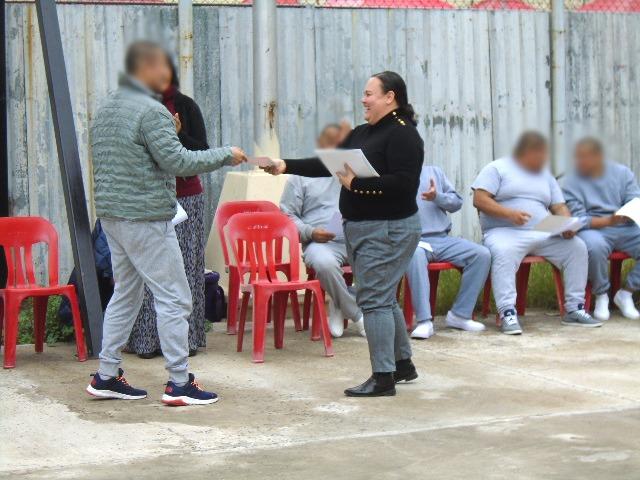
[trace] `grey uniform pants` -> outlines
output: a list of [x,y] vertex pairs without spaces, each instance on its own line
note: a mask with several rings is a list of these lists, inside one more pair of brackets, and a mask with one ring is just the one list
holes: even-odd
[[610,289],[609,266],[608,258],[613,250],[623,251],[636,260],[635,266],[628,274],[625,287],[632,292],[640,289],[640,243],[640,229],[635,223],[600,229],[581,230],[578,235],[585,242],[589,255],[589,277],[593,290],[596,295],[608,293]]
[[421,229],[419,218],[416,214],[410,217],[398,220],[362,221],[345,221],[344,228],[347,248],[357,284],[357,302],[364,315],[364,323],[369,347],[372,371],[378,373],[395,371],[395,364],[397,360],[410,358],[412,354],[404,317],[396,299],[397,287],[409,264],[419,241]]
[[304,258],[305,264],[314,269],[316,273],[316,277],[320,282],[323,288],[329,295],[332,299],[335,305],[342,313],[343,317],[355,321],[359,320],[361,313],[357,305],[355,297],[349,290],[343,276],[342,266],[346,263],[347,257],[346,245],[342,242],[331,241],[326,243],[318,243],[314,242],[310,243],[304,247]]
[[563,272],[565,292],[565,308],[568,313],[574,311],[584,304],[585,289],[587,280],[587,250],[583,241],[579,238],[565,239],[559,236],[551,236],[547,233],[508,227],[490,229],[484,235],[484,245],[490,250],[492,257],[491,274],[492,286],[497,308],[500,314],[509,309],[515,309],[516,295],[515,275],[524,257],[528,255],[535,255],[544,257]]
[[429,276],[427,269],[429,262],[449,262],[463,269],[461,282],[458,294],[451,310],[456,316],[467,319],[471,319],[479,293],[483,288],[491,265],[491,254],[487,248],[465,239],[453,237],[443,233],[434,235],[424,236],[420,239],[429,243],[433,251],[431,252],[420,246],[416,249],[407,272],[407,276],[411,292],[412,304],[418,322],[432,319],[433,313],[429,304],[430,292]]
[[105,312],[99,373],[104,376],[116,376],[121,362],[121,350],[127,341],[143,301],[145,283],[150,288],[154,298],[160,343],[171,381],[179,384],[188,382],[188,320],[192,307],[191,294],[184,269],[182,255],[173,226],[170,221],[138,222],[102,219],[101,223],[109,244],[115,284],[114,293]]

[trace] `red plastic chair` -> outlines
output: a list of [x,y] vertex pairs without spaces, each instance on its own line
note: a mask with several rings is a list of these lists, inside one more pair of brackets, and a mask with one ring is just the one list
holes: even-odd
[[[58,236],[53,225],[42,217],[2,217],[0,221],[0,247],[4,248],[8,271],[8,279],[5,288],[0,290],[0,337],[4,327],[4,368],[15,368],[15,363],[20,305],[25,298],[33,297],[33,304],[35,347],[37,353],[43,353],[48,297],[52,295],[64,295],[69,299],[72,311],[78,359],[82,362],[87,360],[87,355],[80,313],[75,288],[71,285],[58,285]],[[44,243],[48,245],[48,271],[49,279],[48,286],[38,285],[35,277],[32,253],[33,244]]]
[[[299,246],[298,232],[294,223],[286,216],[278,212],[238,214],[233,216],[225,228],[226,238],[231,246],[241,282],[242,298],[237,344],[237,351],[242,351],[243,341],[249,298],[253,293],[253,361],[261,364],[264,360],[265,336],[269,301],[273,296],[274,306],[274,327],[275,347],[279,349],[283,348],[284,330],[287,296],[292,293],[297,295],[297,290],[310,289],[315,297],[311,334],[312,340],[324,339],[325,356],[333,356],[333,349],[319,280],[300,281]],[[284,240],[288,242],[290,261],[288,280],[284,281],[277,277],[277,255]],[[248,273],[248,281],[243,280]],[[248,259],[248,266],[244,259]]]
[[[631,259],[632,257],[625,253],[620,251],[613,251],[609,257],[610,263],[610,281],[611,285],[610,298],[612,299],[621,287],[622,278],[622,264],[624,260]],[[591,307],[592,297],[591,285],[589,282],[587,285],[585,297],[585,310],[590,311]]]
[[[521,316],[525,315],[528,287],[528,283],[531,265],[541,263],[547,262],[546,258],[539,256],[526,256],[523,260],[516,274],[516,289],[517,293],[516,306],[517,314]],[[558,268],[551,264],[553,270],[553,274],[558,307],[561,315],[565,315],[564,302],[564,290],[562,274]],[[491,279],[489,276],[485,285],[483,296],[482,315],[486,317],[490,309]],[[495,320],[499,323],[499,317]]]
[[[239,213],[262,212],[280,212],[279,208],[271,202],[267,201],[231,201],[219,205],[216,213],[214,222],[219,236],[222,248],[225,266],[229,274],[229,281],[227,327],[227,334],[234,335],[237,333],[237,326],[238,304],[240,293],[240,278],[237,267],[230,264],[229,248],[226,243],[224,229],[232,216]],[[292,293],[291,297],[292,311],[296,330],[300,331],[302,328],[301,324],[299,302],[297,296]],[[289,263],[282,263],[282,251],[276,251],[276,269],[289,277]],[[246,266],[247,260],[242,258],[241,262]]]
[[[435,316],[437,296],[437,289],[439,282],[440,272],[447,270],[457,270],[462,272],[462,269],[449,262],[435,262],[427,264],[430,286],[430,305],[433,316],[434,314]],[[412,305],[412,298],[408,279],[405,274],[404,281],[404,301],[403,310],[406,324],[408,330],[412,330],[414,313]]]
[[[309,325],[312,291],[306,290],[304,298],[303,307],[302,326],[303,330],[309,330]],[[353,284],[353,275],[352,268],[349,264],[342,267],[343,273],[343,277],[347,285],[350,286]],[[314,269],[307,266],[306,269],[308,281],[316,279],[316,273]],[[323,288],[322,292],[323,294],[323,301],[325,300],[326,294]],[[345,318],[344,327],[347,328],[348,322]]]

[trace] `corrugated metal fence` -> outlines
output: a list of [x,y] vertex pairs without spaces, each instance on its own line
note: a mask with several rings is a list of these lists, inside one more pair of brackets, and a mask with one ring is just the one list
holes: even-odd
[[[515,137],[524,128],[537,128],[549,134],[550,116],[550,74],[549,13],[516,11],[278,8],[279,131],[282,156],[309,155],[321,125],[345,118],[354,123],[361,123],[360,94],[369,74],[388,68],[405,75],[414,107],[420,115],[420,132],[425,140],[426,161],[442,166],[461,192],[469,197],[469,185],[481,167],[496,157],[507,154]],[[640,14],[568,13],[568,101],[569,137],[592,131],[605,134],[617,147],[617,159],[640,171],[640,71]],[[53,220],[61,234],[61,264],[64,275],[71,269],[72,259],[46,87],[35,8],[27,4],[9,4],[7,8],[11,212],[15,215],[41,215]],[[116,86],[126,44],[137,38],[159,38],[177,55],[177,8],[173,6],[99,5],[62,5],[58,6],[87,194],[91,198],[88,126],[102,98]],[[237,144],[251,148],[253,141],[251,8],[201,6],[194,8],[194,59],[195,97],[204,112],[211,145]],[[454,233],[480,238],[475,212],[468,200],[461,214],[455,215]],[[218,171],[204,179],[213,213],[225,172]]]

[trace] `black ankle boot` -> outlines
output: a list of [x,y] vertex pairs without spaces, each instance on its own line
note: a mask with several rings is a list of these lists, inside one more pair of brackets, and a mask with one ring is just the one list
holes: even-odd
[[408,382],[414,380],[418,378],[418,374],[414,364],[413,364],[411,359],[406,359],[400,360],[396,362],[396,371],[394,375],[395,383],[403,381]]
[[396,393],[393,373],[376,373],[374,372],[370,378],[361,385],[347,389],[344,392],[346,396],[357,397],[394,396]]

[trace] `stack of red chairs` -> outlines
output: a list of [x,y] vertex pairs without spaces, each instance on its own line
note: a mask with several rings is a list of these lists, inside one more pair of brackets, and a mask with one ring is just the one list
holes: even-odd
[[[221,204],[218,208],[214,221],[222,248],[225,265],[229,274],[229,281],[227,327],[227,333],[233,335],[237,334],[237,320],[241,278],[239,274],[238,266],[232,265],[230,261],[229,249],[226,243],[224,229],[231,217],[240,213],[263,212],[280,212],[279,208],[271,202],[267,201],[231,201]],[[292,292],[291,297],[292,311],[296,330],[302,330],[298,297]],[[275,252],[276,269],[289,277],[289,263],[282,260],[281,248]],[[247,266],[244,258],[241,262],[241,266]]]
[[[225,229],[225,237],[232,249],[243,295],[238,333],[237,350],[242,351],[246,318],[250,296],[253,295],[253,362],[260,363],[264,362],[265,334],[268,319],[269,301],[273,298],[275,308],[274,325],[275,347],[280,350],[284,344],[284,324],[286,313],[287,295],[297,295],[298,290],[310,290],[314,297],[314,314],[312,318],[311,336],[312,340],[324,339],[325,356],[334,356],[323,299],[322,289],[318,280],[300,281],[299,240],[297,228],[289,218],[278,212],[238,213],[230,218]],[[278,255],[284,241],[288,242],[289,266],[287,280],[281,280],[278,276]]]
[[[42,217],[2,217],[0,221],[0,247],[4,248],[8,271],[8,279],[5,288],[0,289],[0,336],[4,332],[4,368],[14,368],[15,364],[19,314],[22,301],[32,296],[33,302],[35,349],[39,354],[43,351],[48,297],[54,295],[64,295],[69,299],[72,312],[78,360],[82,362],[87,360],[87,355],[80,312],[75,287],[71,285],[59,285],[58,235],[53,225]],[[49,280],[47,286],[40,285],[36,282],[32,251],[34,244],[45,243],[48,247],[48,274]]]

